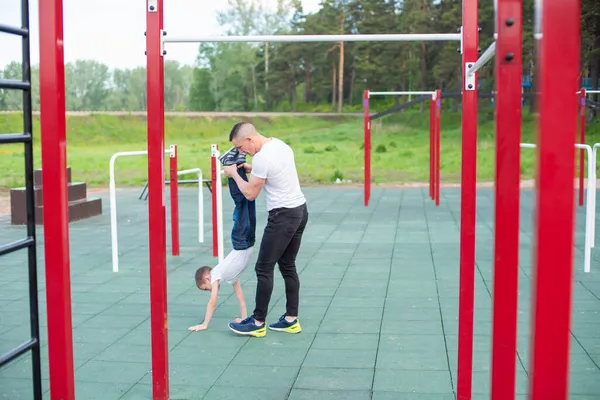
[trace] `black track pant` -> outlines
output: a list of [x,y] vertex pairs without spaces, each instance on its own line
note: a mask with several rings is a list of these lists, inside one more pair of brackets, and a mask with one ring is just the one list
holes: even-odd
[[265,321],[273,288],[274,267],[277,262],[285,283],[286,297],[287,301],[286,308],[286,315],[293,316],[298,316],[299,292],[300,283],[297,273],[295,260],[301,244],[302,236],[308,220],[308,212],[305,204],[295,208],[277,208],[269,211],[268,219],[262,239],[257,261],[255,268],[257,277],[256,306],[253,315],[257,321]]

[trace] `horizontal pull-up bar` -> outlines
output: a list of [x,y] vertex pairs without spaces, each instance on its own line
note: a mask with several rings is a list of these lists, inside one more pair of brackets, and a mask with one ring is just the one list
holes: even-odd
[[475,73],[491,59],[495,54],[496,46],[496,42],[494,41],[488,48],[475,63],[471,67],[467,72],[467,75],[472,75]]
[[376,34],[312,35],[279,35],[233,36],[211,36],[189,37],[174,37],[162,36],[163,43],[190,43],[213,42],[335,42],[386,41],[390,42],[411,41],[461,41],[461,34],[453,33],[434,34]]
[[433,96],[437,92],[433,91],[401,91],[379,92],[374,92],[368,91],[369,96],[373,95],[392,96],[414,95],[418,96],[423,95],[429,95]]

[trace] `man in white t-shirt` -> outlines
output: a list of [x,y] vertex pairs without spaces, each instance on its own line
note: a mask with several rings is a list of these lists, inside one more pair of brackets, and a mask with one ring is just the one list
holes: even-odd
[[230,140],[238,151],[253,157],[252,165],[245,164],[245,170],[251,174],[247,182],[237,177],[234,167],[224,167],[224,174],[234,179],[243,195],[249,200],[255,200],[262,189],[265,191],[268,214],[268,220],[264,232],[255,268],[257,277],[256,307],[252,315],[240,322],[233,322],[229,324],[230,329],[238,334],[262,337],[266,334],[265,320],[273,288],[274,265],[277,263],[285,282],[286,298],[286,313],[276,322],[270,324],[268,329],[291,333],[298,333],[302,330],[298,318],[299,289],[300,285],[295,262],[308,219],[308,214],[305,197],[300,187],[293,150],[284,142],[275,138],[268,138],[258,133],[251,123],[240,122],[235,124],[230,134]]

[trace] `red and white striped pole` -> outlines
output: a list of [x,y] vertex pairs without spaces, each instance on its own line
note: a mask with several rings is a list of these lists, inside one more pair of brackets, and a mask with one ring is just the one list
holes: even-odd
[[171,215],[171,228],[172,250],[172,256],[180,256],[179,228],[178,198],[178,173],[177,175],[178,167],[178,158],[177,145],[171,145],[170,148],[170,191]]
[[216,257],[218,256],[218,237],[217,194],[217,187],[220,183],[217,178],[218,178],[218,145],[214,144],[211,147],[211,183],[212,189],[211,193],[212,203],[212,227],[213,249],[213,256]]

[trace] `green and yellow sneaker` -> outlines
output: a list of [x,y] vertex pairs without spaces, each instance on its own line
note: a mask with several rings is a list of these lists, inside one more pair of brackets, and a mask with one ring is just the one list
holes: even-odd
[[273,323],[269,325],[269,329],[276,331],[279,331],[289,333],[301,333],[302,329],[298,319],[296,319],[292,322],[288,322],[285,318],[285,315],[282,315],[278,321]]

